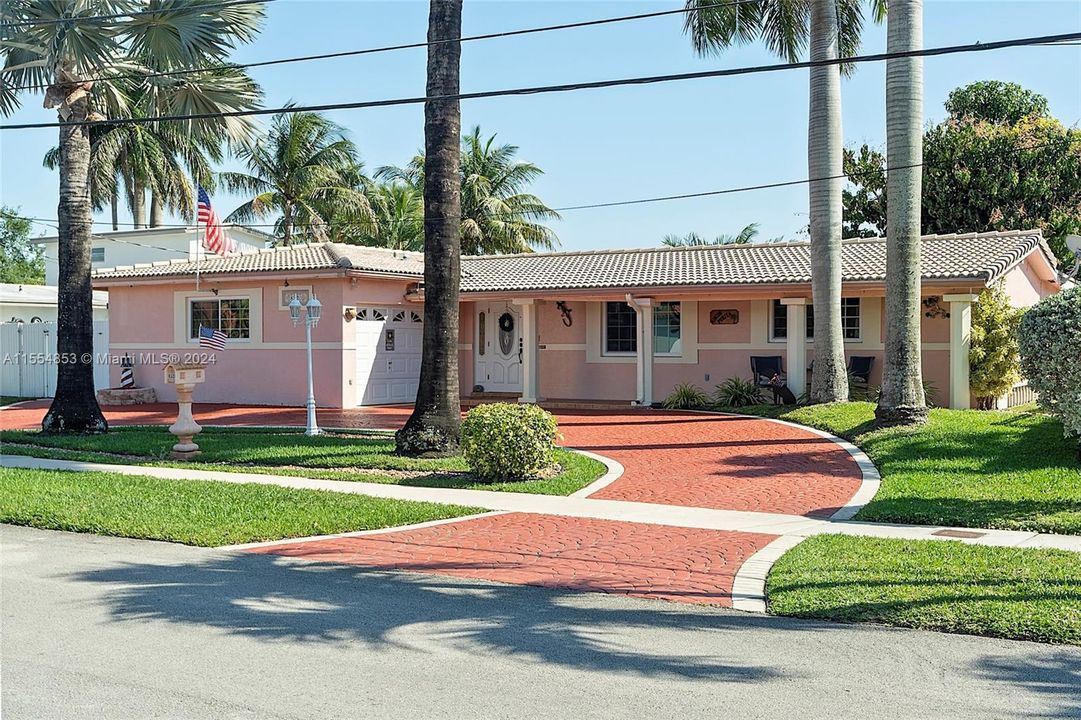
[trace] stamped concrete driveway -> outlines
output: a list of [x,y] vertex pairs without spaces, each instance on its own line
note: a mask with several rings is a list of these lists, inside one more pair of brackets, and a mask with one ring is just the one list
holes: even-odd
[[[532,513],[497,513],[450,523],[353,537],[283,542],[250,550],[320,562],[403,570],[517,584],[615,593],[700,604],[731,606],[733,579],[745,561],[777,537],[767,534],[720,531]],[[826,517],[844,505],[859,489],[862,473],[846,449],[807,430],[759,418],[647,410],[558,412],[558,418],[565,445],[612,458],[624,466],[623,476],[593,493],[589,498],[705,508]],[[292,408],[196,406],[197,420],[207,424],[246,425],[302,424],[303,412]],[[408,417],[409,407],[320,411],[323,426],[395,429]],[[111,409],[106,413],[113,424],[163,423],[169,420],[169,405]],[[6,427],[37,424],[45,404],[2,411],[0,421]]]

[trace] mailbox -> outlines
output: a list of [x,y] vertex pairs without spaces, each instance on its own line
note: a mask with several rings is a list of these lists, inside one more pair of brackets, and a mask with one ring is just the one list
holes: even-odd
[[167,384],[184,385],[198,384],[204,382],[205,378],[205,365],[201,364],[181,363],[170,363],[164,367],[164,379]]

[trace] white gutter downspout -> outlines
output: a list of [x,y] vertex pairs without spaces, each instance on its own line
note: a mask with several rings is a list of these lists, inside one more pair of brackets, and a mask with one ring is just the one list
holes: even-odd
[[653,401],[653,298],[638,298],[627,292],[626,297],[626,303],[635,309],[637,318],[637,350],[636,354],[637,376],[637,396],[636,404],[649,406]]

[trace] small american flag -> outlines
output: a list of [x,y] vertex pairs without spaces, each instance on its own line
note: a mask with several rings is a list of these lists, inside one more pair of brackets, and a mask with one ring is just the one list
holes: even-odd
[[199,330],[199,341],[200,347],[213,350],[221,351],[225,351],[225,343],[227,339],[227,335],[219,330],[216,330],[202,325]]
[[237,251],[237,244],[230,238],[221,225],[211,206],[209,197],[204,187],[198,186],[198,223],[205,225],[204,248],[218,255],[226,255]]

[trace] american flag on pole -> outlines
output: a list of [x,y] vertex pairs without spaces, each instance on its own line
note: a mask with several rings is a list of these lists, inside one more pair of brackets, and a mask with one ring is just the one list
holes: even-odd
[[203,245],[208,250],[218,255],[226,255],[237,251],[237,245],[228,235],[225,231],[212,208],[208,194],[203,187],[198,186],[198,223],[205,225],[205,232]]
[[212,350],[225,351],[225,343],[227,339],[227,335],[219,330],[203,326],[200,326],[199,333],[199,341],[200,347]]

